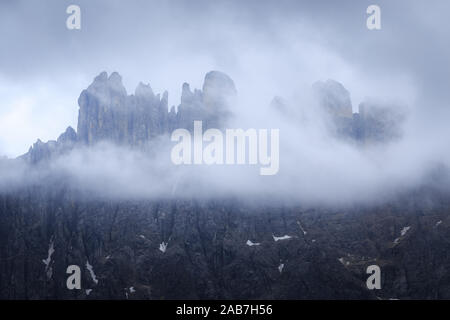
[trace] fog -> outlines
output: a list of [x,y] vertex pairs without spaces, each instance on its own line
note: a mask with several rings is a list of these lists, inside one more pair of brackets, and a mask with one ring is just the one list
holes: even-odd
[[[288,201],[330,204],[343,204],[381,199],[428,184],[433,173],[448,166],[450,134],[446,121],[449,117],[450,31],[445,13],[450,9],[449,1],[376,1],[382,9],[382,30],[370,31],[366,28],[366,7],[374,1],[216,1],[77,1],[82,13],[82,30],[72,31],[65,28],[65,9],[72,1],[47,1],[37,3],[26,1],[3,1],[0,5],[0,35],[2,39],[0,54],[0,154],[12,158],[24,153],[37,138],[44,140],[54,139],[69,125],[76,128],[78,109],[76,102],[80,93],[100,71],[119,71],[128,92],[132,93],[139,81],[149,82],[155,92],[169,91],[169,105],[179,105],[182,82],[189,82],[192,88],[201,88],[204,74],[211,70],[221,70],[234,79],[238,92],[238,102],[232,106],[235,116],[231,128],[280,128],[280,169],[277,175],[264,177],[258,174],[259,166],[176,166],[171,163],[169,136],[153,142],[153,155],[104,143],[94,148],[79,148],[54,160],[45,168],[29,168],[17,162],[1,160],[1,188],[5,190],[25,184],[34,184],[51,174],[64,174],[74,187],[92,193],[120,198],[196,197],[239,196],[246,198],[267,196]],[[311,94],[312,82],[334,78],[350,91],[354,113],[358,111],[359,102],[376,99],[393,108],[399,105],[407,106],[407,118],[401,125],[401,137],[387,143],[362,146],[334,137],[328,130],[329,124]],[[288,115],[281,114],[268,106],[275,95],[283,97],[291,108]]]
[[432,126],[421,118],[416,116],[414,109],[407,109],[407,120],[399,124],[402,135],[386,142],[361,144],[335,135],[326,113],[318,106],[310,90],[303,92],[303,99],[287,100],[289,112],[281,112],[267,103],[259,106],[258,116],[250,117],[245,109],[247,100],[239,101],[233,106],[234,115],[227,128],[280,129],[280,165],[277,174],[270,176],[261,176],[259,171],[260,165],[205,165],[176,165],[171,162],[170,153],[176,142],[171,142],[169,136],[162,136],[152,141],[145,150],[101,142],[93,146],[79,146],[69,152],[37,165],[30,166],[19,160],[4,160],[0,170],[2,178],[0,190],[5,191],[23,187],[50,184],[63,185],[92,197],[105,197],[118,200],[133,199],[193,199],[237,198],[244,200],[275,201],[290,204],[343,206],[355,204],[377,203],[391,200],[400,194],[415,191],[425,186],[436,186],[433,180],[439,177],[439,190],[448,193],[450,184],[447,177],[450,158],[448,131],[445,119],[434,121]]

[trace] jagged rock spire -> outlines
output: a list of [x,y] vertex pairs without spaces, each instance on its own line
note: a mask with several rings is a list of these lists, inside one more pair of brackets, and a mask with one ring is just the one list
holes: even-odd
[[168,111],[168,92],[155,95],[150,84],[139,83],[133,95],[128,95],[122,81],[122,77],[115,71],[108,76],[107,72],[101,72],[86,89],[82,91],[78,100],[79,110],[77,132],[70,127],[55,141],[50,141],[46,144],[39,140],[30,150],[29,154],[34,159],[47,158],[54,149],[62,149],[70,148],[77,143],[91,145],[103,140],[134,146],[144,145],[156,136],[167,134],[177,128],[184,128],[191,129],[194,120],[205,120],[205,127],[211,126],[220,127],[222,120],[226,119],[229,102],[235,98],[236,92],[233,80],[225,74],[217,71],[207,73],[203,86],[203,91],[196,89],[192,92],[189,84],[184,83],[182,89],[181,103],[176,113],[174,106]]
[[352,104],[349,91],[340,83],[334,80],[330,79],[326,81],[320,81],[313,84],[313,89],[318,99],[321,106],[328,112],[332,115],[349,118],[352,118],[353,111],[352,110]]

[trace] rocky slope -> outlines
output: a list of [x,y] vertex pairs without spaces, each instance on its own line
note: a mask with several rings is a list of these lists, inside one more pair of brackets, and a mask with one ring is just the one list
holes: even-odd
[[[404,200],[370,208],[354,208],[343,210],[305,209],[301,208],[253,206],[231,199],[219,201],[157,201],[150,202],[134,201],[120,202],[96,200],[80,200],[59,188],[52,190],[34,189],[19,195],[4,195],[0,198],[0,297],[4,299],[215,299],[392,299],[419,298],[450,299],[449,267],[450,232],[449,205],[429,207],[424,203]],[[366,288],[366,267],[373,264],[379,265],[382,273],[382,289],[371,291]],[[74,264],[80,266],[82,273],[82,290],[68,290],[66,286],[66,267]]]

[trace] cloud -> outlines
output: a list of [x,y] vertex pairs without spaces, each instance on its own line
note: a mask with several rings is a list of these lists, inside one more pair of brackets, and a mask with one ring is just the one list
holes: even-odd
[[236,198],[248,201],[271,201],[303,205],[342,206],[388,201],[400,194],[416,191],[423,187],[433,186],[436,175],[441,177],[443,184],[438,186],[441,191],[447,192],[450,185],[447,174],[450,155],[448,148],[448,129],[445,121],[434,122],[432,129],[418,119],[413,113],[402,129],[401,137],[386,143],[370,144],[362,146],[335,136],[329,129],[329,124],[315,101],[303,92],[303,100],[286,100],[292,110],[288,115],[266,105],[259,106],[259,117],[246,118],[245,104],[241,100],[235,108],[234,122],[229,123],[229,128],[276,128],[280,130],[280,170],[276,176],[263,176],[259,174],[259,165],[175,165],[171,162],[170,153],[175,143],[171,143],[167,135],[153,141],[144,150],[102,142],[92,147],[80,147],[35,167],[29,167],[21,162],[9,162],[0,169],[3,180],[2,191],[38,184],[65,185],[88,197],[106,197],[114,199],[175,199]]
[[[159,196],[203,194],[240,194],[248,196],[268,194],[300,200],[324,202],[347,202],[356,199],[373,199],[423,184],[431,171],[448,163],[448,115],[450,60],[450,30],[446,16],[450,8],[449,1],[378,1],[382,11],[382,30],[370,31],[365,27],[366,9],[370,1],[243,1],[77,1],[82,13],[82,30],[68,31],[65,26],[66,8],[72,1],[2,1],[0,5],[0,36],[2,40],[0,55],[0,141],[1,151],[12,157],[22,154],[37,137],[43,140],[54,139],[69,125],[76,127],[78,95],[100,71],[119,71],[123,76],[128,93],[141,81],[150,84],[155,92],[169,91],[169,105],[179,105],[182,82],[189,82],[193,88],[201,88],[204,74],[211,70],[222,70],[232,77],[238,89],[240,103],[234,107],[239,115],[236,127],[280,127],[282,140],[280,173],[275,177],[261,177],[251,168],[172,168],[167,161],[167,145],[159,145],[160,154],[153,158],[114,146],[104,146],[94,150],[78,150],[52,162],[53,169],[67,174],[76,185],[112,195]],[[368,97],[380,99],[390,105],[407,104],[410,108],[410,118],[404,129],[403,138],[389,145],[360,149],[329,137],[314,111],[316,107],[308,92],[313,82],[330,78],[340,81],[351,93],[354,111],[358,111],[358,104]],[[289,122],[265,108],[276,94],[285,97],[299,114],[306,113],[311,119],[306,122]]]

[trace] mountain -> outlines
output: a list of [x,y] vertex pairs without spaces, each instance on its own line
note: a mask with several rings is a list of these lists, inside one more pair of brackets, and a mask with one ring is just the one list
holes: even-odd
[[342,84],[334,80],[329,80],[325,81],[320,81],[313,84],[313,90],[317,98],[319,105],[332,120],[333,126],[331,129],[337,136],[345,138],[350,138],[357,142],[365,144],[378,143],[385,143],[401,136],[401,128],[406,116],[404,108],[396,105],[386,105],[382,102],[371,100],[367,100],[360,103],[358,113],[354,113],[350,93]]
[[115,143],[131,145],[141,145],[157,136],[168,134],[176,128],[191,128],[194,120],[204,120],[206,127],[222,127],[221,121],[225,121],[228,114],[227,106],[229,101],[235,97],[236,91],[233,81],[226,75],[217,71],[210,71],[205,77],[203,89],[191,92],[189,84],[184,83],[182,89],[181,103],[178,107],[178,113],[172,107],[170,113],[168,109],[168,91],[164,92],[162,96],[154,94],[150,86],[140,83],[137,87],[134,95],[128,95],[123,85],[121,76],[115,72],[108,76],[105,71],[95,78],[93,83],[85,90],[81,94],[78,101],[80,107],[77,132],[79,141],[86,144],[92,144],[101,140],[108,140]]
[[[79,110],[77,133],[70,127],[55,141],[43,142],[38,140],[22,158],[32,163],[36,163],[44,159],[49,159],[54,154],[58,155],[80,145],[92,145],[102,141],[108,141],[116,144],[137,147],[144,147],[151,141],[160,136],[168,135],[177,128],[183,128],[193,131],[193,120],[202,120],[204,131],[208,128],[224,128],[233,115],[232,107],[237,100],[237,92],[233,80],[227,75],[218,71],[211,71],[205,75],[203,89],[191,91],[189,83],[182,84],[181,104],[175,109],[175,105],[168,109],[168,92],[155,95],[149,84],[139,83],[134,94],[127,94],[120,75],[114,71],[110,76],[105,72],[100,73],[88,87],[82,91],[78,100]],[[318,104],[331,121],[330,131],[337,137],[353,140],[361,144],[387,142],[401,136],[401,127],[405,117],[402,109],[384,105],[375,101],[366,101],[359,104],[360,113],[353,113],[350,93],[338,81],[329,80],[314,83],[312,88],[317,98]],[[294,113],[293,106],[289,106],[282,97],[274,97],[271,106],[288,117]]]
[[[55,179],[0,192],[0,299],[373,299],[450,298],[449,260],[450,206],[448,194],[430,185],[399,196],[388,202],[334,208],[245,201],[234,197],[207,199],[114,199],[83,194],[71,189],[63,180]],[[168,107],[168,94],[155,95],[149,84],[139,83],[133,95],[128,95],[118,73],[101,73],[79,97],[79,117],[77,131],[69,127],[57,140],[44,143],[38,140],[21,159],[30,164],[30,174],[40,166],[77,147],[95,148],[96,143],[104,140],[134,148],[145,148],[146,143],[177,128],[192,129],[192,120],[203,120],[207,127],[223,128],[233,116],[231,106],[237,98],[237,91],[231,78],[215,70],[206,75],[202,90],[191,90],[188,84],[183,84],[181,102],[177,109]],[[341,83],[330,80],[314,85],[319,105],[335,126],[329,129],[339,138],[365,143],[381,143],[395,138],[401,125],[402,117],[392,115],[387,107],[375,102],[366,102],[361,105],[359,114],[353,113],[350,94]],[[366,285],[367,267],[375,264],[381,267],[382,290],[369,290]],[[79,266],[81,271],[81,289],[69,290],[66,285],[69,265]],[[271,105],[281,112],[289,113],[290,106],[278,96]]]

